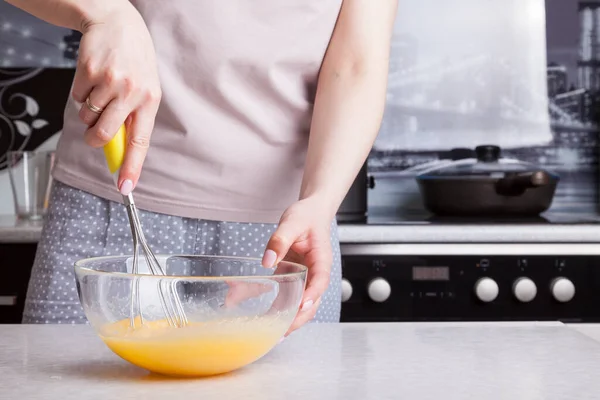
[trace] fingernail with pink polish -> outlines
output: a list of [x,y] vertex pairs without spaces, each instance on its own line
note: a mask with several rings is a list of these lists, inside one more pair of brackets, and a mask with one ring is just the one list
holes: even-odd
[[304,312],[309,310],[313,305],[313,301],[311,300],[306,300],[308,301],[304,302],[301,308],[301,311]]
[[279,340],[279,344],[280,344],[285,340],[285,336],[283,337]]
[[123,181],[120,188],[120,191],[123,196],[127,196],[132,192],[133,188],[133,183],[131,180],[127,179]]
[[268,268],[272,268],[274,265],[277,259],[277,255],[274,251],[269,249],[265,252],[263,257],[262,262],[263,267]]

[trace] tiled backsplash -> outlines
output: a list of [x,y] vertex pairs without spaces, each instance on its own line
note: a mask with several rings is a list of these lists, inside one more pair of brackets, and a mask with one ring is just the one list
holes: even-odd
[[486,1],[454,0],[440,2],[402,1],[394,41],[386,115],[382,128],[369,162],[369,170],[378,182],[369,197],[369,213],[407,212],[422,213],[424,209],[411,167],[440,158],[440,154],[453,148],[492,144],[501,146],[505,156],[530,162],[558,173],[561,178],[552,207],[552,211],[596,214],[598,199],[598,111],[600,104],[600,1],[556,0],[508,0]]
[[[600,13],[595,7],[600,1],[550,0],[403,0],[400,4],[393,43],[387,108],[381,132],[369,161],[369,169],[378,182],[369,199],[370,211],[396,209],[421,211],[422,207],[410,167],[437,158],[440,153],[457,146],[473,147],[480,144],[496,144],[502,146],[506,155],[532,162],[554,170],[562,176],[554,207],[595,213],[598,193],[598,160],[597,113],[600,82],[589,77],[600,76],[594,61],[599,59]],[[55,145],[62,120],[62,108],[69,90],[79,35],[68,30],[51,27],[23,13],[4,2],[0,2],[0,124],[0,214],[12,212],[12,204],[3,155],[10,148],[34,149],[44,143],[47,148]]]

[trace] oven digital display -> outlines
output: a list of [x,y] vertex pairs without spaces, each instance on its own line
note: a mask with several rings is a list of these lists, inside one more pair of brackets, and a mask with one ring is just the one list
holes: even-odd
[[447,281],[450,279],[449,272],[449,267],[429,266],[421,266],[417,267],[413,267],[412,271],[413,281]]

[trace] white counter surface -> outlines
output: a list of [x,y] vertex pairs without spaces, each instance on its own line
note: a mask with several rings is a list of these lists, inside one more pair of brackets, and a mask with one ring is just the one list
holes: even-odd
[[[311,399],[463,399],[510,400],[599,399],[600,343],[591,337],[600,337],[600,327],[593,325],[569,327],[556,323],[403,323],[391,324],[336,324],[312,325],[293,335],[261,360],[237,372],[213,378],[193,380],[173,380],[152,375],[123,361],[109,351],[88,326],[0,326],[0,399],[174,399]],[[584,329],[588,335],[580,333],[577,329]]]
[[19,220],[15,215],[0,215],[0,243],[36,243],[40,238],[43,222],[41,221],[31,221]]
[[600,243],[600,224],[588,224],[512,224],[508,225],[483,224],[479,225],[459,224],[411,224],[389,225],[340,225],[338,230],[341,243],[354,243],[358,244],[369,243]]

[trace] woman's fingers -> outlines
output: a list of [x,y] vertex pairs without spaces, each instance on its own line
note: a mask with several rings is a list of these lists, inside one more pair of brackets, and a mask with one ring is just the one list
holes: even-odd
[[329,284],[332,260],[330,247],[315,247],[305,258],[308,267],[307,276],[307,286],[304,292],[303,299],[296,317],[286,334],[286,336],[314,318],[321,302],[322,295],[326,290]]
[[[124,91],[116,92],[113,99],[105,106],[101,113],[97,115],[97,121],[85,132],[85,142],[94,147],[103,147],[112,139],[122,124],[128,121],[127,140],[125,155],[118,182],[118,187],[123,195],[128,195],[136,185],[149,147],[151,134],[154,126],[154,120],[160,101],[160,94],[147,91],[138,91],[131,94],[128,88]],[[111,91],[107,88],[99,89],[95,88],[89,98],[109,98]],[[79,114],[85,118],[90,114],[95,114],[84,103]]]
[[[131,192],[137,183],[147,153],[154,124],[154,119],[157,112],[161,97],[160,90],[146,88],[125,77],[120,76],[108,68],[104,73],[100,84],[94,87],[88,97],[84,100],[80,110],[79,116],[89,127],[85,134],[86,143],[94,147],[103,147],[112,139],[120,127],[129,118],[127,143],[124,160],[121,169],[118,184],[122,194],[127,195]],[[80,78],[82,82],[91,77],[83,73]]]
[[313,249],[308,257],[307,285],[301,306],[300,313],[307,312],[314,308],[316,309],[316,305],[327,288],[329,284],[331,271],[332,258],[330,246],[324,246],[321,248],[317,248]]
[[296,317],[292,324],[288,330],[285,335],[286,337],[294,331],[313,319],[315,316],[321,301],[320,298],[315,304],[315,306],[304,312],[300,312]]
[[[154,124],[154,119],[158,106],[160,95],[156,95],[147,101],[143,107],[133,113],[128,133],[125,157],[119,174],[118,185],[121,194],[125,196],[129,195],[136,185],[139,179],[141,172],[142,166],[146,157]],[[121,122],[125,120],[126,116]]]
[[[112,100],[104,109],[100,115],[98,115],[97,121],[94,125],[89,127],[84,136],[86,143],[91,146],[97,148],[102,147],[108,143],[114,136],[129,114],[130,110],[119,104],[118,100]],[[88,109],[84,103],[81,110]]]
[[232,307],[236,306],[244,301],[261,296],[262,295],[276,290],[277,282],[261,282],[263,283],[255,282],[230,281],[226,283],[229,285],[229,290],[226,296],[225,303],[225,307]]
[[304,224],[284,214],[280,221],[276,230],[270,238],[267,244],[266,249],[263,255],[262,262],[263,267],[267,268],[271,268],[277,265],[288,253],[292,245],[300,236],[304,228]]
[[[82,72],[82,80],[87,80],[95,85],[89,94],[83,101],[79,114],[80,119],[91,128],[86,136],[88,144],[99,147],[107,143],[114,135],[130,113],[141,104],[141,91],[138,84],[124,74],[110,68],[106,68],[99,77],[94,72]],[[94,141],[94,136],[100,139]]]
[[[256,282],[233,281],[228,281],[229,290],[226,297],[225,306],[230,307],[235,306],[246,300],[258,297],[270,292],[279,290],[277,295],[271,307],[279,306],[276,311],[284,310],[282,300],[287,300],[286,295],[282,296],[282,285],[286,285],[285,281],[281,283],[280,282],[266,278],[261,280],[260,276],[256,277]],[[272,277],[286,273],[286,268],[282,268],[280,264],[274,269]]]
[[94,126],[113,99],[119,96],[115,89],[105,85],[99,85],[94,87],[88,97],[84,100],[79,113],[79,117],[87,126]]

